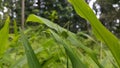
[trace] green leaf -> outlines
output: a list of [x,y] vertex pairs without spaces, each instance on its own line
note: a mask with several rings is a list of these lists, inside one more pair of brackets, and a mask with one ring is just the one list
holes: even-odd
[[50,31],[54,37],[56,41],[63,45],[65,49],[66,53],[70,59],[72,64],[72,67],[75,68],[88,68],[80,59],[80,57],[75,53],[67,42],[54,32],[51,30]]
[[28,17],[26,22],[31,22],[29,21],[33,22],[37,22],[41,24],[44,24],[50,28],[60,32],[67,31],[65,29],[50,21],[44,18],[37,16],[33,14],[30,14]]
[[92,50],[84,45],[80,40],[79,42],[76,38],[76,35],[70,34],[69,35],[69,39],[68,39],[72,44],[77,46],[77,45],[84,50],[85,50],[85,51],[92,59],[100,68],[104,68],[103,67],[99,62],[97,57],[97,53],[96,53]]
[[[11,68],[19,68],[17,67],[23,68],[23,64],[24,65],[27,63],[26,56],[22,56],[19,60],[15,61],[10,67]],[[41,48],[37,48],[39,49],[35,50],[35,54],[37,54],[43,51],[45,49]]]
[[91,10],[90,8],[84,0],[76,0],[78,1],[74,0],[69,0],[69,1],[74,7],[76,11],[79,15],[83,17],[90,22],[91,25],[93,30],[94,30],[95,34],[97,37],[98,39],[99,37],[101,41],[105,41],[104,42],[109,48],[117,62],[120,67],[120,50],[119,52],[120,48],[120,41],[109,31],[105,28],[97,18],[93,11],[92,12],[92,8]]
[[30,68],[41,68],[41,63],[40,65],[39,61],[36,56],[30,44],[27,39],[27,38],[21,30],[21,39],[22,45],[23,45],[25,49],[25,53],[27,57],[28,64]]
[[9,24],[10,20],[9,17],[8,17],[3,28],[0,30],[0,59],[8,47],[8,44],[7,46],[8,42],[9,30]]
[[65,38],[69,40],[72,44],[73,45],[79,46],[81,48],[86,51],[89,55],[94,61],[98,66],[102,68],[103,67],[99,62],[97,56],[95,52],[89,48],[83,45],[82,42],[81,42],[76,39],[76,35],[73,33],[69,31],[68,31],[65,29],[50,21],[44,18],[36,16],[37,15],[32,14],[28,16],[30,17],[27,18],[27,22],[31,21],[32,22],[38,22],[38,23],[47,25],[48,27],[57,31],[57,32],[62,34],[63,37],[63,32],[67,34],[64,35]]

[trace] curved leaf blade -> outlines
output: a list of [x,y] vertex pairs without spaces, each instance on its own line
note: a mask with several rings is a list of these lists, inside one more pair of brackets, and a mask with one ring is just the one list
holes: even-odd
[[[50,21],[44,18],[37,16],[33,14],[29,15],[29,17],[27,18],[27,22],[31,21],[32,22],[38,22],[38,23],[47,25],[48,27],[55,30],[59,33],[60,32],[67,32],[68,36],[69,37],[65,39],[68,39],[72,44],[73,45],[78,46],[87,52],[92,59],[99,67],[103,68],[103,67],[99,62],[97,56],[97,55],[94,51],[87,47],[82,44],[82,42],[81,42],[76,39],[76,35],[73,33],[69,31],[68,31],[65,29]],[[35,18],[35,19],[34,20],[34,18]]]
[[74,0],[69,0],[69,2],[75,7],[73,8],[77,8],[79,9],[75,9],[78,14],[78,15],[82,16],[81,15],[83,16],[84,14],[84,18],[89,21],[93,29],[96,34],[94,35],[97,35],[98,39],[99,37],[101,41],[105,41],[104,42],[109,48],[117,62],[120,67],[120,50],[119,52],[120,48],[120,41],[109,31],[105,28],[97,18],[93,11],[92,12],[92,8],[91,10],[90,7],[86,4],[84,0],[76,0],[78,1]]
[[74,68],[88,68],[80,59],[78,55],[73,51],[72,50],[72,49],[66,41],[61,38],[61,37],[51,30],[50,31],[52,34],[55,40],[64,46],[66,53],[70,59],[71,60],[72,66]]
[[8,17],[3,28],[0,30],[0,59],[8,47],[7,43],[8,43],[9,30],[9,24],[10,20],[9,17]]
[[42,68],[40,63],[39,62],[39,61],[36,56],[29,42],[28,42],[27,38],[21,30],[21,40],[23,47],[24,45],[25,51],[25,55],[26,53],[28,63],[30,68]]

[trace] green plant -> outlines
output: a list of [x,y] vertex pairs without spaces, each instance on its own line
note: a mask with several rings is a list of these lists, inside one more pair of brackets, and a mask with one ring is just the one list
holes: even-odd
[[[61,27],[56,24],[55,24],[52,22],[44,18],[36,16],[36,15],[31,14],[31,16],[30,14],[27,20],[27,22],[31,22],[29,21],[34,22],[38,22],[38,23],[47,25],[48,27],[56,31],[57,31],[58,34],[62,34],[62,37],[66,38],[66,40],[71,42],[71,45],[74,45],[79,47],[86,51],[92,59],[94,62],[95,60],[95,62],[98,66],[102,67],[102,66],[97,59],[97,54],[89,48],[83,45],[82,42],[78,41],[78,39],[77,39],[75,34],[69,31],[68,31],[65,29]],[[59,42],[61,43],[59,44],[65,45],[69,45],[64,42],[63,44],[62,44],[62,40],[64,39],[55,39]],[[80,63],[76,63],[75,64],[78,64],[77,68],[78,67],[81,67]],[[71,61],[73,62],[72,60],[74,59],[72,57]],[[76,67],[74,64],[74,63],[73,64],[74,66],[72,67]],[[67,48],[70,46],[65,47]],[[59,37],[58,35],[57,37]],[[70,48],[69,50],[71,50]],[[67,50],[66,52],[68,52]],[[84,65],[83,66],[84,68]]]
[[[85,0],[76,0],[78,1],[73,0],[69,0],[69,1],[74,7],[78,14],[80,15],[91,23],[92,29],[94,33],[94,35],[98,38],[97,42],[95,38],[82,32],[78,35],[69,31],[50,21],[44,18],[37,16],[33,14],[29,15],[26,22],[28,23],[31,22],[36,22],[40,24],[39,26],[28,26],[26,30],[22,31],[23,30],[18,31],[17,28],[15,20],[14,22],[14,32],[13,34],[9,34],[8,27],[9,18],[7,19],[5,24],[3,28],[0,31],[0,56],[0,67],[2,68],[6,67],[9,68],[29,68],[27,67],[34,68],[80,68],[118,68],[120,64],[120,51],[119,53],[120,47],[119,40],[102,25],[96,17],[93,12],[89,7],[84,1]],[[100,48],[103,50],[99,51],[100,47],[99,45],[103,46],[103,47]],[[118,66],[114,60],[114,58],[115,58],[118,64]],[[9,44],[7,44],[8,38],[10,38],[9,40]],[[102,45],[107,45],[108,47],[109,49],[106,47]],[[101,42],[102,41],[104,43],[100,44],[99,41]],[[100,52],[102,53],[102,55],[99,53]],[[28,65],[27,63],[28,60]]]
[[25,50],[25,54],[26,54],[29,66],[29,68],[41,68],[41,63],[40,65],[39,61],[35,55],[35,54],[30,44],[27,39],[27,38],[21,30],[21,40],[23,47],[24,45]]
[[100,40],[104,42],[109,48],[117,62],[120,67],[120,51],[119,53],[120,47],[120,41],[110,32],[105,28],[97,18],[95,14],[94,13],[90,8],[85,2],[84,0],[79,0],[77,1],[73,0],[69,0],[69,1],[74,7],[77,13],[84,18],[89,21],[92,27],[93,32],[94,30],[94,35]]
[[1,59],[3,55],[8,47],[8,42],[9,30],[9,23],[10,21],[9,16],[6,21],[4,26],[3,27],[0,31],[0,57]]

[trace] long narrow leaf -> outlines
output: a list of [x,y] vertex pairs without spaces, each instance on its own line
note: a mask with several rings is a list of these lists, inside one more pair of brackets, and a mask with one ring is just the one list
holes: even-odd
[[28,63],[30,68],[41,68],[41,66],[38,59],[37,58],[30,44],[27,39],[27,38],[21,30],[21,40],[23,47],[24,45],[25,51],[25,55],[26,53]]
[[58,32],[67,32],[68,36],[69,37],[65,39],[67,39],[74,45],[78,46],[87,52],[97,65],[102,68],[103,67],[99,62],[97,58],[97,56],[95,52],[89,48],[83,45],[82,42],[81,42],[76,39],[76,35],[73,33],[69,31],[68,31],[65,29],[50,21],[44,18],[36,16],[37,15],[32,14],[28,16],[30,17],[27,18],[27,22],[31,21],[32,22],[38,22],[38,23],[47,25],[48,27],[57,31]]
[[75,54],[73,50],[72,52],[72,48],[69,48],[71,47],[67,44],[68,43],[64,41],[66,40],[64,40],[60,37],[54,32],[51,30],[50,30],[54,37],[56,41],[63,45],[65,49],[66,53],[69,57],[71,61],[72,65],[73,68],[88,68],[79,58],[77,54],[76,56],[76,52]]
[[[27,63],[26,56],[24,56],[22,57],[11,65],[10,68],[19,68],[17,67],[23,68],[23,64],[24,65]],[[45,49],[39,48],[35,51],[35,54],[37,54],[44,50]]]
[[47,25],[48,27],[57,31],[63,32],[61,31],[67,31],[65,29],[50,21],[44,18],[37,16],[33,14],[30,14],[29,17],[28,17],[26,22],[38,22],[38,23]]
[[90,8],[85,2],[84,0],[76,0],[78,1],[74,0],[69,0],[69,1],[74,7],[77,13],[84,18],[89,21],[97,37],[100,38],[101,41],[104,41],[111,51],[119,66],[120,66],[120,50],[119,52],[120,48],[120,43],[118,39],[110,32],[103,26],[97,18],[95,14],[94,13]]
[[9,24],[10,20],[9,17],[8,17],[3,28],[0,30],[0,59],[8,47],[7,42],[8,44],[8,40],[9,30]]

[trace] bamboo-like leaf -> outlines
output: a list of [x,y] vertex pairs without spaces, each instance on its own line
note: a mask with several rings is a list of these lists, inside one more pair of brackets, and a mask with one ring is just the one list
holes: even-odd
[[25,51],[25,55],[26,53],[28,63],[30,68],[41,68],[41,63],[40,65],[39,61],[36,56],[30,44],[27,39],[27,38],[21,30],[21,40],[23,47],[24,45]]
[[97,18],[95,14],[94,13],[87,4],[87,2],[86,4],[84,0],[76,0],[78,1],[74,0],[69,0],[69,1],[74,7],[76,11],[79,15],[83,17],[90,22],[91,25],[94,31],[96,36],[99,38],[100,38],[100,40],[105,42],[105,43],[109,48],[117,62],[120,67],[120,50],[119,52],[120,48],[120,41],[110,32],[103,26]]
[[[23,64],[24,65],[27,63],[26,56],[24,56],[22,57],[11,65],[10,68],[19,68],[17,67],[23,68]],[[35,52],[35,54],[37,54],[43,51],[43,48],[38,48]]]
[[87,52],[89,55],[94,61],[98,66],[102,68],[103,67],[99,62],[97,58],[97,56],[95,52],[89,48],[83,45],[82,42],[81,42],[76,39],[76,35],[73,33],[69,31],[68,31],[65,29],[50,21],[44,18],[36,16],[37,15],[32,14],[28,16],[30,17],[27,18],[27,22],[31,21],[32,22],[38,22],[38,23],[47,25],[48,27],[57,31],[58,32],[67,32],[68,36],[69,37],[65,39],[67,39],[74,45],[78,46]]
[[77,40],[75,36],[76,35],[70,34],[68,35],[70,36],[68,40],[72,43],[72,44],[77,45],[81,48],[86,51],[87,55],[88,53],[89,55],[92,59],[100,68],[104,68],[99,62],[97,56],[97,55],[94,51],[87,47],[82,44],[82,42]]
[[73,51],[72,50],[72,49],[65,40],[64,40],[60,37],[58,36],[60,35],[58,35],[54,32],[51,30],[50,31],[54,37],[56,41],[63,45],[65,49],[66,53],[70,59],[72,64],[72,67],[75,68],[88,68],[79,58],[77,54]]
[[61,31],[67,31],[65,29],[50,21],[44,18],[37,16],[33,14],[30,14],[29,17],[28,17],[26,22],[31,22],[29,21],[34,22],[38,22],[38,23],[47,25],[48,27],[57,31],[63,32]]
[[[82,42],[81,42],[76,39],[76,35],[73,33],[69,31],[68,31],[65,29],[50,21],[44,18],[36,16],[36,15],[31,14],[28,18],[27,21],[28,22],[29,21],[36,22],[47,25],[48,27],[53,29],[57,31],[58,32],[67,32],[68,36],[69,34],[68,38],[65,39],[67,39],[74,45],[78,46],[87,52],[89,55],[94,61],[98,66],[102,68],[103,67],[99,62],[97,58],[97,57],[96,53],[89,48],[83,45]],[[35,19],[34,20],[34,18],[35,18]]]
[[0,59],[8,47],[7,42],[8,44],[8,40],[9,30],[9,24],[10,20],[9,17],[8,17],[4,25],[4,26],[0,31]]

